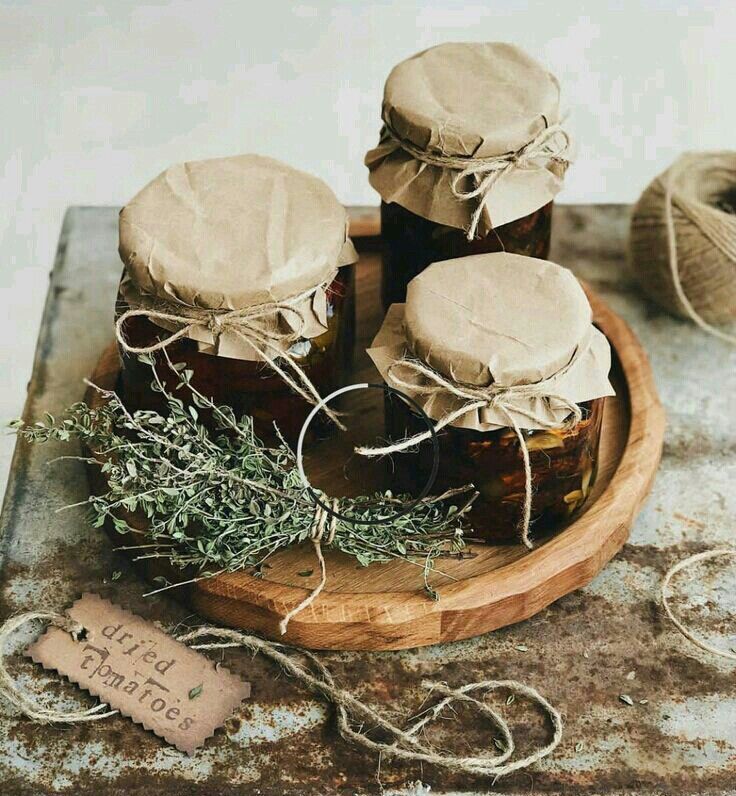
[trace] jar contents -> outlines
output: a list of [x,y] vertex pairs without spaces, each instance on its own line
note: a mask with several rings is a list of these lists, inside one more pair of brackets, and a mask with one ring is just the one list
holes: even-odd
[[[274,423],[287,441],[293,446],[312,406],[293,390],[267,363],[219,356],[201,352],[195,340],[183,338],[152,354],[156,372],[168,390],[174,390],[181,381],[168,362],[193,371],[190,381],[192,387],[215,403],[230,406],[237,416],[247,414],[253,417],[255,433],[270,445],[277,442]],[[327,330],[317,337],[300,339],[291,346],[289,353],[321,394],[326,395],[344,384],[351,369],[355,325],[354,270],[353,265],[343,267],[327,291]],[[148,409],[164,411],[166,403],[160,393],[153,389],[151,367],[132,354],[120,349],[122,366],[120,387],[127,407],[131,410]],[[126,337],[133,347],[148,347],[171,335],[145,317],[137,316],[126,322]],[[320,413],[311,426],[318,434],[329,433],[331,423]],[[195,406],[193,393],[186,388],[173,393],[187,405]],[[198,415],[207,426],[214,427],[217,423],[210,411],[197,408]],[[129,307],[119,295],[118,302],[119,314]]]
[[392,304],[405,301],[407,284],[431,263],[469,255],[504,251],[544,259],[549,256],[551,236],[553,202],[551,201],[530,214],[490,230],[485,236],[468,241],[464,230],[434,222],[413,213],[397,203],[381,202],[381,231],[383,250],[381,282],[382,299],[385,310]]
[[[525,478],[518,438],[512,429],[481,432],[469,429],[446,427],[438,432],[440,467],[433,491],[437,493],[470,483],[474,484],[479,494],[468,517],[474,535],[495,543],[512,544],[518,541],[525,494]],[[581,512],[596,480],[600,434],[605,398],[599,398],[581,405],[584,418],[571,429],[525,430],[524,435],[530,455],[533,489],[530,537],[536,539],[562,528]],[[393,457],[395,489],[416,495],[426,482],[432,467],[433,453],[431,444],[422,444],[413,458],[411,467],[403,467],[401,453]],[[404,401],[388,397],[385,406],[387,434],[390,439],[403,439],[426,430],[426,423],[411,411]]]

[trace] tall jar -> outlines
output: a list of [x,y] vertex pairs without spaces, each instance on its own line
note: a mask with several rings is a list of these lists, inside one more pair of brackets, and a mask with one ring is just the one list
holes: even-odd
[[[217,403],[253,417],[256,434],[269,441],[276,440],[274,425],[293,443],[314,402],[343,383],[352,353],[355,320],[353,262],[358,258],[347,234],[347,214],[329,188],[320,180],[272,159],[251,155],[173,165],[143,189],[120,213],[120,254],[125,267],[118,294],[116,320],[122,365],[120,389],[129,409],[165,409],[161,393],[153,387],[149,358],[166,389],[174,389],[179,382],[176,370],[190,370],[192,388]],[[173,393],[186,403],[195,403],[193,392],[184,388]],[[215,422],[208,410],[199,413],[207,425]]]
[[[614,394],[609,381],[610,347],[604,335],[592,325],[590,304],[578,282],[570,271],[547,261],[504,253],[457,258],[430,266],[409,284],[406,304],[392,305],[369,353],[387,384],[414,399],[436,426],[439,445],[439,468],[434,493],[472,483],[479,493],[469,517],[474,534],[494,542],[527,541],[561,528],[581,511],[595,481],[605,396]],[[393,462],[397,490],[415,493],[426,483],[433,461],[432,445],[419,443],[428,426],[402,399],[386,399],[387,438],[416,452],[409,461],[396,449]],[[525,451],[529,458],[530,471],[525,470]],[[524,524],[528,500],[529,522]]]
[[519,48],[506,43],[450,43],[433,47],[396,65],[385,84],[382,112],[383,126],[378,146],[366,154],[369,179],[382,198],[381,217],[384,252],[382,291],[384,307],[405,300],[407,283],[431,263],[471,254],[504,251],[545,259],[549,254],[553,199],[560,189],[570,158],[570,139],[560,124],[560,93],[558,80]]

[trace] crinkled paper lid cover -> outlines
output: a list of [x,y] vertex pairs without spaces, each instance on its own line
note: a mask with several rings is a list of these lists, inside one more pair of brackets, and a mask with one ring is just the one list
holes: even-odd
[[337,267],[358,260],[354,249],[347,236],[347,213],[328,186],[319,179],[269,158],[253,154],[179,164],[169,168],[147,185],[121,211],[119,223],[119,251],[128,275],[139,292],[170,302],[210,309],[240,309],[261,303],[286,299],[326,281]]
[[[432,265],[409,283],[406,305],[393,305],[368,354],[390,386],[395,386],[388,373],[389,367],[406,355],[418,359],[456,383],[479,387],[494,384],[508,386],[550,380],[550,393],[578,404],[614,393],[608,377],[611,362],[610,347],[604,335],[592,325],[592,311],[581,285],[570,271],[548,261],[504,253],[459,258]],[[463,416],[453,425],[485,431],[510,425],[503,411],[488,407]],[[426,396],[403,387],[399,388],[417,400],[431,418],[438,419],[462,405],[462,399],[446,394]],[[569,410],[539,398],[527,398],[528,405],[518,407],[553,424],[561,423]],[[521,428],[544,428],[521,411],[511,413]]]
[[[560,122],[558,79],[519,48],[506,43],[448,43],[428,49],[395,66],[385,84],[382,117],[396,136],[431,154],[452,156],[493,157],[517,151],[548,127]],[[458,200],[449,188],[455,172],[417,161],[385,132],[378,146],[366,154],[370,182],[386,202],[396,202],[416,214],[442,224],[466,228],[474,208],[472,202]],[[538,168],[512,171],[495,185],[489,199],[489,212],[480,227],[483,232],[533,212],[551,200],[561,188],[565,167],[553,161]]]

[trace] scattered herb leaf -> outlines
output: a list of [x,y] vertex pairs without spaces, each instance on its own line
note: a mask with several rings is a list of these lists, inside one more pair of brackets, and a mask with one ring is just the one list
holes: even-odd
[[189,690],[188,696],[190,700],[197,698],[202,692],[203,688],[203,683]]

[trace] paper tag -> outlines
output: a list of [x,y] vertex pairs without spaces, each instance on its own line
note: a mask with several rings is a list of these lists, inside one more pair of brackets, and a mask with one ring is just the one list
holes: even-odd
[[182,751],[191,754],[228,718],[243,699],[250,696],[250,684],[224,669],[216,670],[214,662],[179,642],[141,618],[93,594],[84,594],[66,613],[85,628],[77,639],[62,629],[52,626],[25,652],[36,662],[59,673]]

